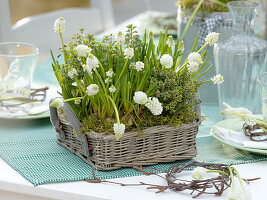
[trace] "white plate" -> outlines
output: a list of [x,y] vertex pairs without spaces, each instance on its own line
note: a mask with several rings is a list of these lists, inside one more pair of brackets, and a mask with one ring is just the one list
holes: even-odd
[[[251,152],[254,153],[260,154],[267,155],[267,150],[265,149],[249,148],[237,143],[229,141],[230,140],[224,139],[226,138],[222,136],[213,130],[215,129],[213,127],[211,130],[211,134],[214,138],[223,143],[227,145],[229,145],[238,149]],[[233,125],[233,120],[229,119],[218,122],[218,123],[215,124],[215,126],[229,129],[229,127],[231,127],[230,129],[234,131],[240,131],[242,126],[242,123],[235,123],[235,121]]]
[[46,100],[40,103],[32,104],[32,108],[26,111],[22,111],[11,113],[5,112],[1,112],[0,110],[0,119],[37,119],[46,118],[50,117],[49,108],[49,103],[50,99],[54,97],[59,96],[58,91],[60,91],[60,88],[55,86],[51,86],[38,84],[33,84],[34,89],[35,88],[40,88],[46,86],[50,88],[46,91]]

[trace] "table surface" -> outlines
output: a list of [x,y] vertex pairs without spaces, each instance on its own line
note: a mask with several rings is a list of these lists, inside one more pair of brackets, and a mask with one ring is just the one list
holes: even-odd
[[[134,200],[138,199],[155,200],[171,200],[182,199],[184,200],[191,199],[192,196],[187,192],[176,193],[172,191],[168,190],[162,193],[157,194],[152,190],[147,190],[145,186],[131,186],[123,187],[118,185],[103,183],[89,183],[82,181],[65,183],[47,184],[35,187],[24,178],[1,159],[0,160],[0,199],[17,200],[46,200],[50,199],[67,200],[72,200],[76,199],[83,200]],[[265,195],[264,190],[267,184],[267,174],[266,169],[267,165],[267,161],[255,163],[238,165],[236,167],[239,171],[242,177],[249,178],[261,177],[261,179],[250,184],[249,188],[251,191],[254,200],[263,200]],[[112,179],[108,179],[111,181],[126,183],[136,183],[143,182],[153,184],[164,185],[166,184],[165,180],[155,176],[136,176],[134,177]],[[143,13],[102,34],[98,35],[100,37],[107,34],[114,33],[124,28],[129,24],[139,25],[141,19],[148,16],[148,13]],[[220,197],[216,197],[212,195],[204,195],[198,198],[207,200],[210,199],[226,199],[226,193]],[[208,134],[208,128],[198,134]],[[212,123],[208,122],[211,124],[206,124],[207,127],[212,126]],[[207,117],[213,118],[213,115]]]

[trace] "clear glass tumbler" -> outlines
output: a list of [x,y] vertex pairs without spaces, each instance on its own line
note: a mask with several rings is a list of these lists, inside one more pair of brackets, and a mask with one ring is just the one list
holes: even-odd
[[6,42],[4,43],[0,43],[0,111],[2,112],[7,110],[12,111],[12,110],[21,109],[21,106],[27,106],[27,104],[24,104],[25,100],[30,97],[32,77],[33,75],[33,70],[37,62],[38,53],[38,49],[33,45],[25,43],[17,42]]

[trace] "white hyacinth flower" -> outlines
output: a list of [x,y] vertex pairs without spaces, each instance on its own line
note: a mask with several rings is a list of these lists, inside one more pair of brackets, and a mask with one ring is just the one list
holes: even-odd
[[106,76],[109,77],[113,77],[114,73],[113,69],[108,69],[110,70],[106,72]]
[[183,40],[181,41],[180,42],[178,46],[178,51],[179,51],[183,52],[184,50],[184,41]]
[[139,61],[135,63],[135,69],[138,71],[142,71],[144,68],[144,63],[140,61]]
[[113,128],[115,134],[116,140],[119,140],[121,138],[125,131],[125,125],[122,123],[114,123]]
[[150,97],[149,96],[148,101],[145,105],[152,113],[154,115],[159,115],[163,112],[163,108],[161,104],[157,98],[155,97],[152,98]]
[[97,58],[92,54],[88,54],[90,55],[87,57],[86,63],[89,68],[93,70],[94,70],[99,67],[99,62]]
[[198,63],[194,61],[193,62],[189,62],[187,66],[188,71],[191,73],[193,73],[197,71],[199,67],[199,63]]
[[215,84],[220,84],[224,82],[224,77],[220,74],[215,75],[212,79],[211,77],[211,81]]
[[124,55],[125,59],[131,59],[134,55],[134,49],[129,47],[124,50]]
[[53,107],[59,108],[63,107],[64,103],[64,102],[62,98],[57,98],[49,105]]
[[64,33],[65,31],[65,19],[62,17],[61,17],[57,19],[54,24],[54,31],[57,33]]
[[81,103],[81,99],[77,99],[75,100],[74,101],[75,104],[80,104]]
[[78,53],[76,54],[80,57],[86,57],[92,50],[91,48],[85,45],[82,44],[77,46],[73,49],[75,53]]
[[203,63],[203,62],[202,58],[200,54],[196,52],[193,52],[189,54],[187,59],[188,59],[189,64],[191,62],[195,62],[199,64],[199,65]]
[[248,188],[246,188],[248,187],[244,185],[245,187],[243,187],[243,190],[241,187],[237,189],[233,190],[232,189],[231,187],[230,190],[228,192],[227,196],[227,200],[252,200],[252,196]]
[[174,40],[172,36],[170,36],[172,35],[168,36],[168,38],[166,42],[167,46],[171,47],[172,46],[174,45]]
[[88,86],[87,89],[87,94],[90,96],[92,96],[98,93],[99,91],[99,86],[96,84],[92,84]]
[[92,73],[92,67],[91,69],[88,65],[84,64],[85,65],[82,65],[83,70],[85,71],[90,75],[92,75],[93,71]]
[[257,119],[255,115],[253,115],[251,111],[248,109],[243,107],[235,108],[234,108],[230,107],[232,108],[227,108],[220,113],[226,117],[226,118],[231,119],[238,119],[245,122],[248,125],[252,126],[256,124],[257,123]]
[[72,86],[77,87],[77,83],[75,82],[71,84]]
[[72,79],[74,79],[74,76],[77,75],[78,75],[77,70],[74,68],[73,68],[68,72],[68,76]]
[[192,174],[192,178],[196,180],[199,180],[204,179],[205,175],[206,175],[207,169],[203,167],[197,167],[193,169]]
[[131,69],[135,69],[135,63],[133,62],[132,61],[129,65],[130,70]]
[[106,78],[105,81],[105,83],[107,83],[111,82],[111,79],[110,78]]
[[134,93],[134,97],[133,98],[135,102],[135,103],[144,105],[145,104],[147,103],[148,99],[147,95],[145,95],[147,94],[141,91],[138,91]]
[[173,65],[173,60],[172,56],[169,55],[169,54],[165,54],[161,56],[163,57],[160,58],[160,62],[162,66],[168,69],[172,67]]
[[115,40],[117,44],[121,45],[125,43],[125,36],[120,30],[115,36]]
[[205,42],[210,45],[214,45],[218,41],[219,37],[220,34],[215,32],[212,32],[208,34],[205,38]]
[[112,85],[109,89],[110,92],[113,93],[117,90],[116,89],[114,85]]

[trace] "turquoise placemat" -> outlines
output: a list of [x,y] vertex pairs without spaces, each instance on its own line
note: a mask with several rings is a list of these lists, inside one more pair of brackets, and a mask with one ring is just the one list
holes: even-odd
[[[47,119],[45,120],[37,120],[33,121],[25,120],[8,120],[0,122],[0,155],[7,163],[35,186],[47,183],[75,181],[86,179],[92,179],[92,168],[76,156],[56,143],[55,140],[55,132]],[[230,164],[237,164],[254,162],[266,160],[267,156],[255,155],[235,149],[229,146],[223,145],[209,136],[197,137],[197,145],[198,155],[193,159],[202,162],[206,162]],[[142,175],[141,173],[133,169],[127,168],[107,172],[97,171],[96,174],[97,177],[103,179]],[[163,170],[168,169],[172,164],[190,162],[190,160],[154,165],[153,167]]]

